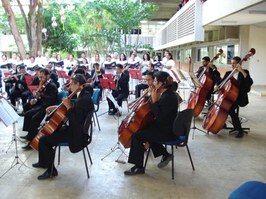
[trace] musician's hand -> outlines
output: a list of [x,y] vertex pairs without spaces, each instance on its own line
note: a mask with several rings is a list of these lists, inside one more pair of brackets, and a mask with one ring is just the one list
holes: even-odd
[[33,98],[35,99],[31,99],[30,101],[30,105],[35,105],[37,103],[37,99]]
[[63,102],[64,105],[67,109],[68,110],[72,107],[69,99],[68,98],[64,98],[62,102]]
[[214,92],[218,91],[218,86],[216,85],[214,85]]
[[50,106],[46,108],[46,113],[50,113],[58,106]]

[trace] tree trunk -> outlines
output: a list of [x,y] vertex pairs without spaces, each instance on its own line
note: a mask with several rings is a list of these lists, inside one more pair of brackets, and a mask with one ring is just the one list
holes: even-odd
[[26,52],[24,44],[20,34],[16,23],[15,16],[10,4],[9,0],[2,0],[2,6],[3,6],[8,17],[9,24],[16,44],[17,45],[19,54],[24,58],[26,54]]
[[37,13],[38,11],[37,20],[37,30],[36,28],[37,36],[37,51],[41,51],[42,53],[42,20],[43,10],[42,3],[39,3],[38,5],[38,9]]
[[37,42],[36,27],[37,29],[36,21],[36,17],[35,13],[37,5],[37,4],[33,3],[35,2],[30,1],[29,12],[29,22],[31,37],[30,41],[31,41],[30,49],[30,53],[32,56],[36,56],[37,54]]
[[26,32],[27,36],[28,43],[29,47],[30,50],[31,48],[31,40],[30,42],[31,38],[30,28],[29,24],[28,19],[21,3],[20,0],[17,0],[18,5],[20,9],[24,22]]

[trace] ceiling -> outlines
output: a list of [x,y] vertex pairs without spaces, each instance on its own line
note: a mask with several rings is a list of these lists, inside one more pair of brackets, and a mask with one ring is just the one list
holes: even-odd
[[159,8],[159,10],[153,13],[153,14],[150,20],[153,21],[167,21],[172,18],[172,17],[177,11],[177,7],[182,0],[141,0],[142,3],[152,3],[158,6]]
[[[259,26],[266,27],[266,1],[263,1],[263,2],[252,6],[247,8],[220,19],[209,24],[207,25],[224,26],[249,25],[253,24]],[[159,10],[155,12],[154,13],[150,20],[153,21],[168,21],[177,11],[177,7],[182,0],[140,0],[144,3],[153,3],[159,6]]]
[[210,23],[209,25],[217,25],[221,26],[234,25],[249,25],[253,24],[254,25],[266,27],[266,1],[263,1],[263,2],[252,6],[242,10],[220,19],[215,21],[215,22]]

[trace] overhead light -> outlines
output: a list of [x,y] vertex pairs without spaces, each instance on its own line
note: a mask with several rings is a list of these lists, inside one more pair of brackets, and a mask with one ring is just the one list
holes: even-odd
[[221,23],[226,24],[236,24],[237,22],[238,21],[226,20],[222,20]]
[[266,10],[249,10],[249,14],[264,14],[265,15],[266,14]]

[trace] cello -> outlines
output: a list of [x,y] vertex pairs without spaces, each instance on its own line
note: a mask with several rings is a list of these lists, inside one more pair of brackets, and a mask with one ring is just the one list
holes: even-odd
[[141,129],[145,128],[154,118],[154,116],[150,108],[151,103],[150,101],[150,97],[145,96],[148,94],[149,90],[147,88],[147,91],[137,100],[136,101],[131,111],[127,116],[121,123],[118,129],[119,139],[121,143],[125,148],[129,148],[131,144],[131,138],[132,134]]
[[[237,99],[239,94],[239,88],[238,81],[233,77],[234,73],[238,70],[235,67],[230,74],[226,77],[224,81],[220,83],[218,87],[218,91],[219,91],[217,100],[212,105],[208,112],[203,121],[203,128],[213,133],[213,134],[217,134],[224,126],[226,120],[228,116],[230,110],[233,104]],[[254,48],[251,48],[249,52],[238,64],[240,64],[240,66],[243,61],[247,61],[248,58],[252,56],[257,52]]]
[[[66,119],[65,115],[67,111],[67,109],[62,102],[58,107],[49,114],[48,117],[52,116],[51,117],[47,123],[40,129],[38,133],[35,137],[31,142],[30,145],[33,149],[38,150],[39,146],[39,141],[41,137],[52,134],[55,131],[61,126]],[[68,96],[67,98],[70,99],[78,92],[78,89],[77,89]]]
[[[192,91],[189,99],[187,108],[190,109],[194,109],[194,117],[196,117],[200,114],[204,107],[207,96],[211,89],[213,85],[213,80],[209,73],[208,72],[208,67],[204,67],[204,68],[200,75],[198,79],[201,84],[201,86],[196,88],[195,91]],[[211,63],[212,63],[219,58],[219,56],[223,54],[223,50],[221,49],[219,49],[218,53],[214,56],[210,62]]]

